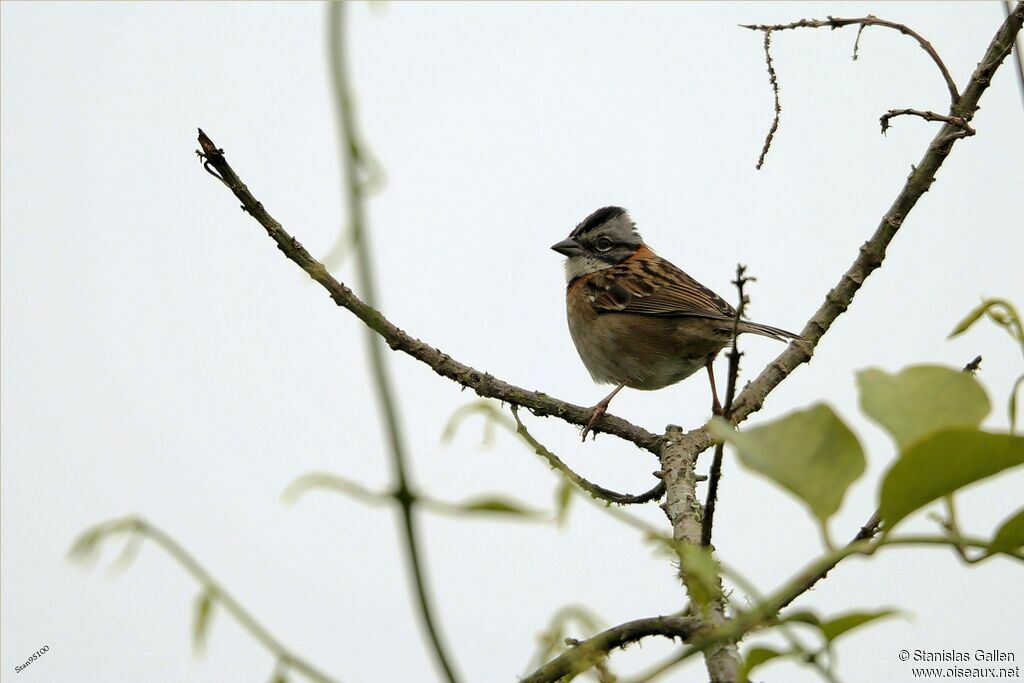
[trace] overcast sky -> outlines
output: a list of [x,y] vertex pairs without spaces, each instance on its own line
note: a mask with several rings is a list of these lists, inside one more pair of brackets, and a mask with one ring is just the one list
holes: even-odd
[[[215,613],[206,656],[193,659],[189,632],[197,584],[156,547],[147,544],[130,570],[111,576],[105,569],[120,550],[113,542],[91,572],[66,562],[67,547],[84,527],[137,512],[176,537],[286,645],[346,683],[437,681],[418,629],[393,513],[320,492],[287,506],[279,497],[288,482],[309,471],[328,471],[384,488],[390,471],[365,361],[361,325],[284,258],[238,203],[194,158],[196,126],[206,129],[264,205],[315,254],[326,254],[342,228],[344,209],[325,47],[325,7],[318,4],[2,3],[2,681],[44,644],[50,650],[16,681],[258,681],[269,678],[273,658],[222,612]],[[564,322],[562,263],[548,248],[599,205],[627,206],[650,246],[726,297],[737,261],[755,274],[750,315],[759,322],[799,330],[856,255],[934,135],[936,124],[900,118],[881,136],[877,117],[894,106],[946,111],[947,91],[933,64],[914,42],[892,30],[866,29],[856,63],[850,59],[855,30],[786,32],[772,40],[784,111],[765,169],[753,170],[773,108],[760,37],[736,24],[872,13],[909,24],[934,43],[962,88],[1005,15],[999,4],[766,4],[388,4],[352,8],[352,59],[360,122],[388,180],[368,210],[384,311],[396,324],[463,361],[517,384],[589,406],[601,397],[575,353]],[[975,137],[960,141],[851,308],[823,340],[814,358],[774,392],[752,424],[825,400],[857,431],[870,463],[831,525],[837,539],[852,535],[873,510],[878,479],[892,459],[892,442],[858,411],[853,372],[872,365],[893,371],[919,362],[961,366],[978,354],[994,408],[985,425],[1006,430],[1006,398],[1022,359],[1007,336],[987,324],[952,342],[946,334],[984,296],[1008,297],[1024,307],[1020,197],[1024,182],[1021,96],[1009,61],[983,98]],[[679,609],[685,600],[671,566],[631,530],[586,505],[577,505],[567,526],[424,517],[426,563],[444,632],[466,681],[511,681],[524,671],[548,618],[566,603],[587,604],[607,625]],[[1001,558],[968,568],[946,550],[897,550],[845,564],[797,604],[829,615],[855,608],[900,607],[908,614],[852,635],[839,646],[840,672],[853,681],[910,681],[898,649],[1003,649],[1023,659],[1021,568]],[[505,433],[481,450],[481,421],[469,420],[451,445],[439,442],[445,420],[474,397],[405,356],[391,355],[416,481],[429,494],[452,500],[492,491],[549,509],[556,480],[530,451]],[[813,521],[800,505],[729,458],[718,512],[716,543],[723,559],[769,591],[821,551]],[[576,430],[555,420],[528,419],[535,435],[591,480],[627,492],[650,488],[653,457],[609,436],[580,446]],[[623,391],[611,410],[656,432],[669,422],[693,428],[709,418],[707,381],[699,376],[658,392]],[[963,524],[985,536],[1020,505],[1024,472],[1017,471],[962,495]],[[615,657],[615,670],[627,674],[673,649],[653,641]],[[744,368],[751,376],[783,348],[767,338],[746,339]],[[762,670],[765,681],[814,681],[811,671],[780,663]],[[704,681],[696,661],[667,680]],[[668,528],[653,506],[635,513]],[[922,514],[908,529],[936,530]],[[335,273],[352,284],[351,262]]]

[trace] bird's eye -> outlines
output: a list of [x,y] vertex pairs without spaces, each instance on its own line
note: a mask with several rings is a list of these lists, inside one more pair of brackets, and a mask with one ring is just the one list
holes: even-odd
[[598,238],[595,242],[595,246],[597,250],[601,252],[605,252],[611,249],[612,245],[612,241],[607,237],[603,236]]

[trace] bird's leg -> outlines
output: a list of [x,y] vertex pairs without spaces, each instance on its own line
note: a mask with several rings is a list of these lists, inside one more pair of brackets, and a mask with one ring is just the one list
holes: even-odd
[[713,362],[714,356],[710,355],[706,363],[706,367],[708,374],[713,398],[712,409],[713,415],[719,416],[723,415],[723,410],[718,398],[713,369]]
[[582,433],[582,440],[585,441],[586,437],[594,427],[600,418],[604,415],[611,400],[625,385],[626,381],[624,380],[612,391],[594,407],[592,416]]

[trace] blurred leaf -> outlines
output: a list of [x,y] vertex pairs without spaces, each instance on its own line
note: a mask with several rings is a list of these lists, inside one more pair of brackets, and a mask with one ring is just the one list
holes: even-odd
[[767,647],[756,646],[749,649],[743,656],[743,664],[738,679],[739,683],[747,683],[749,680],[749,675],[756,667],[760,666],[769,661],[778,657],[790,654],[781,652]]
[[1013,305],[1004,299],[986,299],[976,307],[958,324],[950,334],[948,338],[953,338],[964,332],[986,313],[993,322],[1005,329],[1016,341],[1024,346],[1024,331],[1019,314]]
[[864,471],[865,461],[862,449],[856,437],[829,406],[819,404],[803,411],[798,411],[776,420],[741,432],[735,432],[726,421],[716,418],[711,424],[712,434],[733,444],[744,466],[767,477],[805,502],[822,524],[839,509],[846,490]]
[[1001,525],[997,532],[990,546],[991,551],[1018,551],[1024,548],[1024,508],[1021,508]]
[[125,571],[131,566],[140,551],[144,538],[141,534],[133,533],[128,536],[119,556],[111,565],[110,570],[118,572]]
[[854,612],[821,622],[819,627],[824,638],[830,643],[842,635],[867,623],[896,614],[895,610],[886,609],[872,612]]
[[562,478],[555,492],[555,504],[556,522],[560,527],[564,525],[567,520],[572,497],[573,485],[568,479]]
[[458,508],[467,512],[476,512],[506,514],[516,516],[541,517],[546,514],[542,511],[529,508],[507,499],[495,496],[478,498],[459,504]]
[[809,610],[801,610],[789,614],[781,621],[788,622],[794,622],[817,626],[821,623],[819,617]]
[[196,600],[194,612],[193,630],[192,634],[193,638],[193,649],[195,654],[198,655],[202,653],[204,649],[214,602],[214,596],[207,590],[203,590]]
[[394,498],[390,493],[373,491],[359,483],[340,476],[326,473],[315,472],[301,476],[286,487],[281,497],[288,503],[293,503],[310,490],[317,489],[324,489],[341,493],[357,500],[373,505],[389,504]]
[[675,547],[681,563],[682,574],[686,582],[690,597],[696,604],[703,608],[708,606],[712,600],[718,599],[721,595],[721,583],[719,575],[719,568],[708,547],[684,542],[676,542]]
[[491,400],[481,399],[462,406],[455,411],[448,420],[442,432],[441,439],[442,443],[450,443],[454,438],[458,430],[466,419],[475,414],[482,414],[485,420],[483,437],[481,445],[488,446],[493,440],[493,423],[508,419],[502,412],[498,404]]
[[421,496],[417,498],[422,506],[435,512],[455,516],[463,516],[476,514],[493,515],[504,515],[523,518],[531,521],[548,520],[552,518],[551,514],[545,511],[534,509],[503,497],[494,495],[489,495],[472,498],[462,502],[454,503]]
[[996,300],[986,300],[970,311],[954,328],[946,339],[952,339],[966,331],[985,314],[989,307],[996,303]]
[[566,649],[565,640],[567,628],[571,622],[575,621],[579,625],[581,635],[588,637],[600,630],[603,626],[602,622],[594,613],[584,606],[580,605],[567,605],[558,610],[552,617],[547,628],[537,635],[538,649],[535,653],[528,668],[532,670],[551,659],[555,654]]
[[1017,395],[1020,388],[1024,383],[1024,373],[1016,379],[1012,388],[1008,402],[1008,410],[1010,433],[1014,434],[1016,431],[1017,405]]
[[863,370],[857,374],[861,408],[870,417],[891,433],[901,451],[916,441],[940,429],[952,427],[975,428],[991,410],[989,400],[982,386],[968,373],[940,366],[912,366],[894,375],[875,369]]
[[994,434],[972,429],[944,429],[934,433],[906,449],[885,475],[880,492],[880,514],[888,530],[908,515],[927,504],[958,489],[998,473],[1005,469],[1024,464],[1024,438],[1003,434]]
[[98,546],[103,536],[103,526],[99,525],[88,529],[81,533],[73,542],[69,552],[69,560],[83,564],[88,563],[95,559],[98,552]]

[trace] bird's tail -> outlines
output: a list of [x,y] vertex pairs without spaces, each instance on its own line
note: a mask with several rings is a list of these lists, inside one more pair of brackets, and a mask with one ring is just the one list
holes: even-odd
[[748,321],[741,321],[739,327],[739,331],[745,333],[753,333],[768,337],[781,341],[787,342],[791,340],[804,341],[803,337],[799,335],[782,329]]

